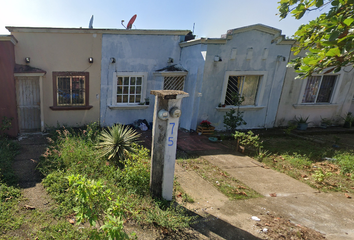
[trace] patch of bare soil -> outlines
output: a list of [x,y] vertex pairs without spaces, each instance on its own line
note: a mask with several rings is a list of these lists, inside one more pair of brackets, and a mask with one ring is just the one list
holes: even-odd
[[260,221],[255,224],[259,230],[262,236],[266,239],[289,239],[293,240],[297,239],[312,240],[319,240],[326,239],[324,235],[312,229],[302,226],[298,224],[296,225],[292,223],[288,220],[284,218],[275,216],[273,214],[267,213],[267,214],[259,216]]
[[19,185],[23,190],[23,195],[26,200],[20,203],[20,207],[28,210],[39,209],[45,211],[50,209],[51,203],[51,198],[47,194],[44,188],[41,183],[42,178],[40,173],[36,168],[40,160],[40,156],[46,151],[47,145],[46,136],[42,134],[28,134],[19,137],[19,143],[21,147],[20,152],[14,159],[13,168],[19,180]]

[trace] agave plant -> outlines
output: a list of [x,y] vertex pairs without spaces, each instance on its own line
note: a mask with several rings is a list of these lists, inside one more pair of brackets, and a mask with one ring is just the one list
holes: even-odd
[[108,154],[108,159],[112,159],[119,158],[116,160],[124,160],[126,153],[134,153],[135,149],[133,148],[132,143],[136,142],[140,136],[136,131],[131,128],[121,124],[117,124],[112,127],[108,127],[108,129],[103,130],[99,137],[98,136],[99,141],[97,145],[101,152],[102,156],[107,156]]

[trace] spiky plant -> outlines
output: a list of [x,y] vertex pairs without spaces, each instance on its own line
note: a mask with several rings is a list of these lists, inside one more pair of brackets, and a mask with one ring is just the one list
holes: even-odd
[[101,152],[101,156],[107,156],[108,154],[108,159],[114,159],[118,161],[125,159],[126,153],[134,153],[135,150],[132,144],[137,141],[140,136],[136,131],[129,127],[121,124],[117,124],[112,127],[108,127],[108,129],[103,130],[99,137],[98,136],[99,141],[97,145]]

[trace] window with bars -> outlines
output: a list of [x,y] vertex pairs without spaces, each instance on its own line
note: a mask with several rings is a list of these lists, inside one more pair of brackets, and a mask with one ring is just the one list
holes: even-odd
[[242,104],[243,105],[256,105],[256,101],[259,84],[261,77],[261,76],[254,75],[238,76],[231,76],[231,74],[228,78],[227,88],[226,91],[224,103],[227,105],[234,105],[235,103],[235,97],[236,93],[245,98]]
[[87,110],[93,107],[89,105],[89,72],[53,72],[53,106],[49,107],[53,110]]
[[184,86],[185,76],[165,76],[164,79],[164,90],[178,90],[182,91],[184,90]]
[[60,106],[68,106],[85,105],[85,76],[58,76],[57,79],[57,105]]
[[302,103],[328,103],[331,101],[332,95],[334,91],[334,87],[336,82],[337,76],[335,75],[326,75],[322,76],[312,76],[308,78],[303,96],[302,101]]
[[144,102],[145,94],[146,83],[147,73],[141,73],[123,72],[115,73],[113,99],[114,104],[122,105],[127,104],[138,104]]

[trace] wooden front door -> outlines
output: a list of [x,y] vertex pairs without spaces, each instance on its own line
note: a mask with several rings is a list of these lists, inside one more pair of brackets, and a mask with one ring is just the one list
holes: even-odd
[[41,130],[40,107],[40,94],[39,77],[26,77],[16,77],[16,87],[17,107],[19,123],[20,132],[36,132]]

